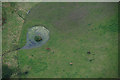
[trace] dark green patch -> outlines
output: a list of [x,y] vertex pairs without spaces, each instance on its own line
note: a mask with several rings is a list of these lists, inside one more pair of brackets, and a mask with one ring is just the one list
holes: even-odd
[[37,43],[38,42],[42,41],[42,37],[40,36],[35,36],[34,39]]

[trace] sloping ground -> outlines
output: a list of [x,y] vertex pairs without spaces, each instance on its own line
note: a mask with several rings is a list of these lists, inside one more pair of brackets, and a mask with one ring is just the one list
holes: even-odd
[[[10,50],[14,49],[18,47],[18,43],[20,35],[23,22],[23,18],[22,20],[17,14],[17,12],[15,12],[16,6],[16,4],[14,3],[3,3],[2,6],[2,11],[6,13],[6,16],[3,12],[3,18],[5,18],[5,22],[7,23],[4,23],[3,27],[2,25],[2,53],[4,53]],[[16,75],[16,71],[18,66],[17,59],[17,51],[13,51],[15,52],[10,52],[10,53],[2,57],[3,67],[3,73],[2,77],[9,77],[12,76],[10,75],[14,76]],[[18,8],[17,10],[19,10]],[[14,68],[14,72],[13,70]],[[12,74],[13,72],[13,75]]]
[[[25,22],[23,26],[21,35],[19,43],[20,46],[24,46],[26,42],[26,40],[27,30],[33,26],[38,25],[44,25],[50,32],[50,39],[46,44],[39,48],[37,48],[26,50],[22,50],[18,51],[18,55],[19,59],[18,58],[20,68],[24,71],[28,71],[28,74],[20,77],[29,77],[34,78],[32,77],[48,78],[52,77],[57,78],[104,78],[110,78],[117,77],[118,67],[117,61],[118,57],[118,46],[117,48],[118,40],[118,18],[117,20],[118,11],[117,13],[118,8],[118,4],[116,3],[39,3],[39,4],[31,9],[30,14],[26,17]],[[73,64],[72,66],[68,63],[72,62]],[[87,54],[88,51],[92,52],[90,53],[92,54]],[[47,49],[45,48],[49,48],[49,50]]]
[[40,47],[46,43],[49,39],[49,31],[43,26],[35,26],[33,27],[29,29],[28,28],[27,39],[26,38],[27,42],[25,46],[21,48],[24,49],[29,49],[33,48]]
[[19,77],[17,76],[18,70],[17,71],[18,67],[17,56],[17,51],[12,51],[13,50],[19,47],[18,44],[22,28],[24,22],[23,17],[22,19],[19,15],[20,12],[22,16],[25,17],[28,10],[34,5],[35,5],[34,2],[31,6],[30,4],[32,3],[27,3],[26,2],[27,6],[24,6],[24,3],[9,3],[5,2],[7,3],[2,3],[2,17],[5,18],[6,22],[5,20],[6,24],[5,22],[3,26],[2,24],[2,53],[4,53],[10,51],[12,52],[7,53],[2,57],[3,69],[3,77]]

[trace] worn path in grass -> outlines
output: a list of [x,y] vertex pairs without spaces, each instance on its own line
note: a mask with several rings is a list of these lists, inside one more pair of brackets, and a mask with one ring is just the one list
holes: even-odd
[[[31,78],[35,77],[48,78],[52,77],[57,78],[98,78],[117,77],[117,71],[118,73],[117,64],[117,53],[118,55],[117,46],[117,42],[118,40],[117,35],[118,31],[117,26],[117,16],[118,10],[117,3],[39,3],[37,6],[33,7],[30,13],[26,18],[25,23],[23,26],[21,35],[19,43],[20,46],[24,46],[26,42],[26,38],[27,30],[33,26],[36,25],[42,25],[46,27],[50,32],[50,39],[46,44],[39,48],[37,48],[26,50],[22,50],[18,51],[18,55],[19,59],[18,58],[20,68],[24,71],[28,71],[28,74],[21,77],[31,77]],[[73,64],[72,66],[68,63],[72,62]],[[87,54],[88,51],[92,52],[90,53],[92,54]],[[50,50],[46,50],[46,48],[50,48]],[[95,59],[94,60],[90,62],[91,59]]]

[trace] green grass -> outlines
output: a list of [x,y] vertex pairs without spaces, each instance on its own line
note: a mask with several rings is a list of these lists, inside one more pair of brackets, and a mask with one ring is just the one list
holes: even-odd
[[[18,46],[19,48],[18,43],[20,37],[21,31],[21,30],[23,23],[23,19],[20,18],[18,14],[20,10],[20,13],[21,11],[24,17],[26,12],[19,9],[19,7],[21,7],[22,9],[23,5],[20,6],[20,4],[22,3],[14,3],[4,2],[6,3],[2,3],[2,18],[3,16],[6,20],[7,19],[5,24],[3,25],[2,26],[3,30],[2,28],[2,53],[4,53],[10,50],[16,49]],[[18,72],[17,68],[18,69],[17,54],[16,55],[17,51],[13,51],[13,52],[8,53],[4,56],[2,58],[3,67],[5,66],[3,65],[8,66],[8,68],[6,67],[2,69],[4,69],[3,71],[3,77],[9,75],[8,77],[18,77],[16,73],[20,73]],[[6,69],[10,70],[8,69],[16,69],[17,71],[17,72],[14,71],[9,74],[9,73],[4,72],[4,70],[8,70]],[[23,7],[27,9],[25,10],[28,10],[35,4],[26,6]],[[27,3],[25,4],[29,4],[31,3]],[[14,10],[16,9],[17,11]]]
[[[20,66],[24,70],[25,66],[29,66],[30,67],[29,74],[25,76],[28,77],[39,77],[43,78],[45,77],[72,78],[74,77],[79,78],[91,78],[93,77],[98,78],[113,77],[117,77],[117,46],[117,21],[117,3],[64,3],[41,3],[36,6],[36,7],[32,8],[32,9],[31,13],[27,16],[26,21],[26,22],[23,27],[21,36],[20,41],[20,45],[23,46],[26,42],[26,35],[23,34],[27,34],[27,29],[35,25],[43,25],[47,27],[50,32],[50,39],[46,44],[39,48],[28,50],[21,50],[18,52],[19,56],[19,60]],[[96,55],[87,55],[87,51],[92,51],[90,52]],[[45,48],[49,47],[53,50],[51,51],[46,51]],[[92,58],[96,59],[93,62],[89,62],[89,59],[94,59]],[[68,65],[71,61],[73,64],[73,66]],[[33,57],[30,55],[34,55]],[[44,69],[40,69],[43,68],[44,66]],[[41,64],[44,63],[46,64]]]
[[[33,78],[33,77],[42,78],[109,78],[118,77],[118,46],[118,23],[117,25],[118,19],[117,20],[118,11],[118,4],[116,3],[40,3],[33,7],[32,8],[30,14],[25,17],[25,22],[22,28],[22,30],[19,42],[19,47],[21,47],[25,45],[26,41],[26,35],[29,28],[35,25],[42,25],[46,27],[50,32],[50,38],[46,44],[39,48],[27,49],[20,50],[16,53],[18,53],[18,58],[19,66],[22,71],[23,72],[28,71],[27,75],[20,76],[22,77]],[[92,54],[88,55],[87,53],[89,50]],[[51,50],[49,51],[45,49],[47,48],[51,48]],[[91,62],[88,61],[91,59],[96,59]],[[72,66],[68,63],[72,62],[73,64]]]

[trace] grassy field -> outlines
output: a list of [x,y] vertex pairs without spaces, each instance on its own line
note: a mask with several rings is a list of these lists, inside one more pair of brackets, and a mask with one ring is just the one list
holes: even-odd
[[[17,41],[19,47],[23,47],[25,45],[26,41],[26,35],[29,28],[35,25],[42,25],[46,27],[50,32],[50,38],[46,44],[41,47],[37,48],[29,49],[25,49],[17,51],[17,59],[18,65],[22,72],[28,72],[24,75],[19,76],[21,77],[30,78],[36,78],[34,77],[41,78],[110,78],[117,77],[118,75],[118,4],[116,3],[38,3],[38,4],[31,8],[31,10],[29,14],[25,16],[25,19],[22,27],[20,28],[22,30],[15,30],[14,24],[10,27],[8,27],[3,31],[3,39],[5,39],[4,37],[7,37],[10,32],[18,31],[22,32],[16,37],[19,38],[18,43]],[[3,46],[3,50],[6,50],[8,47],[13,46],[9,41],[5,40],[4,45],[6,41],[9,45],[7,48],[7,44]],[[6,24],[6,26],[10,24],[11,22],[16,24],[16,29],[19,29],[17,25],[18,25],[19,24],[14,22],[17,20],[13,21],[7,21],[9,24]],[[21,6],[27,6],[27,3],[18,3],[19,5],[24,4]],[[46,50],[46,48],[50,48],[52,50]],[[72,66],[68,63],[72,62],[73,64]],[[90,53],[92,54],[87,54],[88,51],[92,52]],[[93,62],[89,60],[94,59]],[[10,19],[14,20],[15,19],[9,18]],[[36,3],[32,3],[30,4],[34,4]],[[8,59],[7,57],[4,59]],[[13,58],[9,58],[10,60]],[[19,6],[22,8],[24,7]],[[15,39],[17,38],[12,38]],[[10,55],[13,53],[9,54]]]
[[8,53],[4,56],[2,57],[3,69],[3,77],[18,77],[18,62],[17,51],[11,51],[14,49],[18,47],[19,47],[18,44],[22,28],[24,22],[23,18],[20,17],[19,14],[22,15],[20,14],[21,12],[23,17],[27,16],[26,15],[26,13],[32,6],[36,5],[34,3],[30,4],[32,3],[10,3],[4,2],[6,3],[2,3],[2,17],[5,18],[5,22],[7,22],[2,25],[2,53],[4,53],[10,51],[10,53]]

